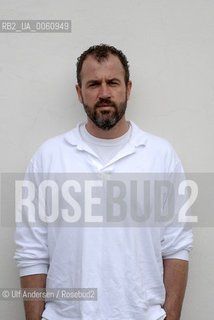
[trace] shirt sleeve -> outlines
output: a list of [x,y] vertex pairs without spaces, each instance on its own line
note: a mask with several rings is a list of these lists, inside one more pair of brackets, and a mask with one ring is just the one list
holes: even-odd
[[29,201],[28,205],[20,200],[19,206],[16,215],[16,225],[15,238],[14,236],[16,247],[14,258],[17,264],[18,269],[19,267],[20,276],[24,276],[34,274],[47,274],[48,270],[49,261],[48,252],[48,244],[47,240],[48,236],[47,225],[44,223],[39,223],[37,215],[38,213],[38,201],[36,195],[36,191],[38,186],[39,174],[36,170],[34,165],[32,160],[26,172],[24,181],[23,183],[21,200],[25,197],[29,197]]
[[[192,226],[190,222],[180,222],[180,211],[188,199],[188,192],[185,193],[185,195],[179,195],[179,184],[186,180],[180,160],[176,166],[174,171],[168,175],[171,187],[165,198],[165,202],[163,207],[163,211],[167,210],[171,210],[171,215],[169,220],[162,226],[161,231],[161,245],[162,255],[163,259],[168,259],[172,258],[184,260],[189,260],[189,253],[192,249],[193,237]],[[191,214],[189,209],[187,215]]]
[[170,253],[168,256],[164,256],[164,259],[177,259],[189,261],[189,251],[187,250],[183,250],[179,251],[175,253],[170,255]]

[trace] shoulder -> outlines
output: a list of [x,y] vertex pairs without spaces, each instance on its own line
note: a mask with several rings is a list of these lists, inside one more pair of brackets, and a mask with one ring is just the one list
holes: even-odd
[[147,148],[150,148],[157,152],[164,153],[164,154],[169,153],[175,153],[174,147],[171,144],[168,140],[162,137],[158,136],[155,135],[144,131],[142,131],[145,136],[146,144]]
[[146,154],[148,158],[152,161],[156,163],[161,163],[166,166],[167,166],[168,170],[173,170],[173,171],[177,168],[175,167],[180,167],[179,171],[180,171],[182,167],[180,159],[177,154],[174,148],[169,141],[164,138],[154,135],[141,129],[135,124],[131,121],[133,129],[134,140],[137,145],[143,145],[144,154]]
[[71,152],[72,146],[72,139],[75,140],[76,131],[77,129],[75,128],[70,131],[56,136],[49,139],[42,143],[42,144],[34,154],[30,162],[30,167],[35,169],[37,171],[42,168],[48,168],[46,164],[50,164],[50,162],[53,162],[62,157],[63,154],[65,157],[67,152]]
[[152,134],[148,132],[144,131],[138,127],[135,123],[131,121],[133,135],[133,139],[136,145],[143,145],[147,146],[160,150],[166,150],[170,151],[174,150],[172,146],[167,140],[163,138]]
[[34,155],[35,157],[36,155],[38,156],[43,154],[47,154],[52,153],[52,152],[57,150],[58,148],[62,147],[66,144],[66,140],[65,139],[68,133],[68,132],[61,134],[54,137],[50,138],[44,142],[43,142]]

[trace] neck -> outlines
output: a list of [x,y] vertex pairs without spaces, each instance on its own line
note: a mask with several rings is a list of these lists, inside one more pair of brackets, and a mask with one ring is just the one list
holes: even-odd
[[92,135],[98,138],[103,139],[113,139],[117,138],[121,136],[127,132],[129,128],[129,124],[130,123],[126,122],[125,115],[115,126],[108,130],[105,130],[98,127],[88,118],[86,126],[87,131]]

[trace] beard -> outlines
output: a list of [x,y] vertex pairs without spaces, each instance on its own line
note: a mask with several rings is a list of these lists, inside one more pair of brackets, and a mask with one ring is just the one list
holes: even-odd
[[[85,111],[87,115],[94,124],[99,128],[104,130],[108,130],[114,127],[121,119],[124,115],[126,110],[127,104],[127,98],[122,102],[118,104],[115,103],[109,99],[104,99],[102,98],[95,104],[93,108],[89,107],[86,103],[85,105],[83,98],[83,104]],[[108,105],[113,107],[109,110],[99,110],[99,106],[103,106],[104,105]]]

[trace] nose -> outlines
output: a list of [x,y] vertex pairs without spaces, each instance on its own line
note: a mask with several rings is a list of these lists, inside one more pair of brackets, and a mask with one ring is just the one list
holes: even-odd
[[105,84],[101,84],[99,89],[98,98],[101,99],[106,99],[111,98],[111,93],[107,85]]

